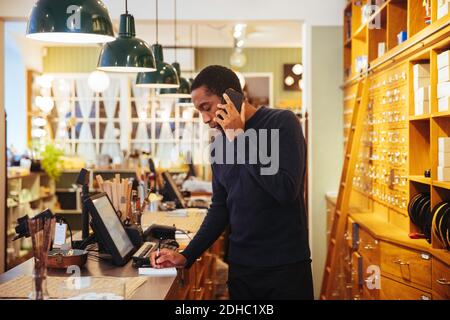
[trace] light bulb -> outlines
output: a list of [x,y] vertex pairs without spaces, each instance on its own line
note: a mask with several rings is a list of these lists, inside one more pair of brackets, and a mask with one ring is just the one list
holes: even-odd
[[47,124],[47,120],[41,117],[37,117],[39,118],[34,118],[32,121],[33,125],[37,127],[43,127]]
[[230,63],[232,67],[240,68],[244,67],[247,61],[246,55],[243,53],[239,51],[234,51],[230,57]]
[[193,117],[193,110],[191,109],[185,109],[187,110],[183,110],[182,117],[183,119],[187,120],[191,120]]
[[37,96],[35,99],[35,103],[38,108],[45,113],[49,113],[53,108],[54,106],[54,102],[52,98],[50,97]]
[[41,75],[36,78],[36,84],[42,88],[50,89],[52,85],[53,79],[53,77],[49,75]]
[[304,68],[303,65],[299,64],[295,64],[292,68],[292,72],[296,75],[300,75],[304,72]]
[[293,85],[295,81],[293,77],[291,76],[287,76],[284,81],[284,82],[287,86],[291,86]]
[[46,131],[43,129],[37,128],[39,129],[33,129],[31,132],[32,137],[37,138],[41,138],[46,136]]
[[99,93],[104,91],[109,87],[110,83],[110,79],[108,75],[105,72],[96,70],[97,71],[94,71],[89,75],[88,82],[89,87],[95,92]]

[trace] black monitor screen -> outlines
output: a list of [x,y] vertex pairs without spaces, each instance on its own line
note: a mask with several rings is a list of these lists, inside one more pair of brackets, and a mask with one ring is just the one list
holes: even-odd
[[113,207],[106,194],[101,195],[103,196],[93,198],[92,202],[105,227],[113,242],[118,252],[123,259],[134,249],[134,247],[131,241]]

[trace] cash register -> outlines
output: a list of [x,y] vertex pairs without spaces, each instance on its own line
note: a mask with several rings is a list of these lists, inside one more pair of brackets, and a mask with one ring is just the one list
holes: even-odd
[[139,246],[135,245],[132,241],[106,193],[101,193],[90,197],[85,202],[87,208],[91,216],[91,225],[100,248],[111,257],[111,261],[114,265],[123,266],[132,259],[134,267],[150,266],[150,254],[158,248],[165,248],[177,251],[178,245],[174,239],[156,239],[148,242],[148,238],[144,239],[143,244]]

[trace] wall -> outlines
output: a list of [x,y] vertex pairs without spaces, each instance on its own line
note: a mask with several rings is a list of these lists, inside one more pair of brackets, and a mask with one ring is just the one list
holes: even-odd
[[99,55],[101,50],[100,46],[96,47],[47,47],[43,60],[43,70],[47,73],[88,73],[93,71],[96,69]]
[[310,207],[309,211],[314,284],[316,299],[320,294],[321,284],[327,251],[326,234],[326,207],[325,194],[330,191],[337,191],[343,163],[343,137],[339,133],[343,131],[342,106],[342,92],[339,87],[343,80],[342,51],[342,27],[313,27],[308,30],[309,34],[306,38],[311,40],[311,45],[307,54],[309,62],[305,62],[309,70],[309,84],[304,95],[309,95],[306,105],[309,113],[309,167]]
[[[5,210],[6,206],[6,159],[5,134],[4,136],[5,128],[5,118],[4,95],[4,87],[5,83],[4,79],[5,77],[4,60],[0,58],[0,273],[5,271],[5,240],[6,214]],[[4,22],[0,18],[0,52],[4,52]]]
[[[274,99],[275,106],[287,100],[291,100],[295,102],[297,106],[301,106],[301,92],[297,91],[283,91],[283,63],[300,63],[302,60],[302,52],[301,48],[249,48],[244,50],[248,61],[244,67],[238,71],[243,72],[269,72],[273,73]],[[218,64],[230,67],[229,59],[232,52],[232,48],[198,48],[196,51],[196,69],[199,71],[206,66],[213,64]]]
[[[283,90],[283,63],[296,63],[301,62],[301,49],[283,48],[255,49],[252,48],[244,50],[247,57],[247,65],[239,71],[244,72],[272,72],[274,76],[273,80],[274,86],[274,101],[276,105],[283,101],[294,101],[297,105],[301,105],[301,92],[292,92]],[[43,60],[43,66],[44,72],[90,72],[95,70],[100,52],[100,47],[49,47]],[[201,48],[196,49],[195,60],[195,64],[197,71],[210,64],[219,64],[229,66],[229,59],[232,49],[228,48]]]

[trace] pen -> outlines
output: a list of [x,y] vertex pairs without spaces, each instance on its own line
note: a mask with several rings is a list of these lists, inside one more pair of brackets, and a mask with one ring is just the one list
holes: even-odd
[[161,238],[158,242],[157,254],[155,260],[156,264],[158,264],[157,261],[160,256],[160,250],[161,242]]

